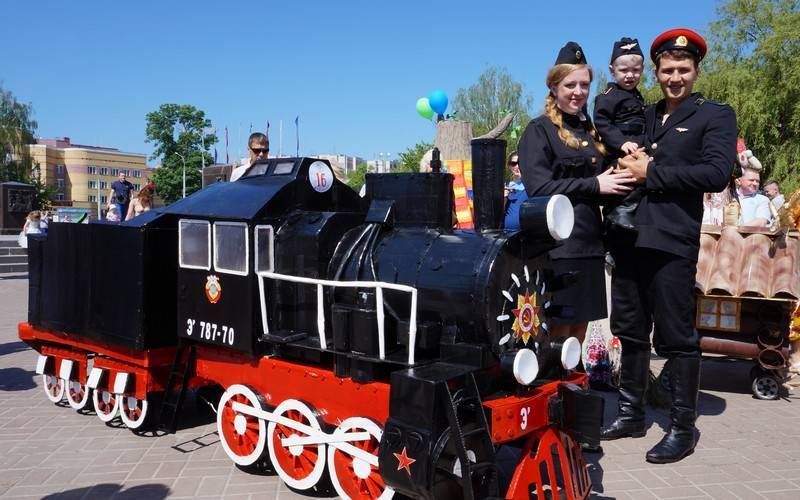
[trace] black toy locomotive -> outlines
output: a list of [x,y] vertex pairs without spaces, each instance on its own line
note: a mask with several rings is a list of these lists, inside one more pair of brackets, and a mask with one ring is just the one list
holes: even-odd
[[[317,488],[329,481],[338,495],[349,498],[389,498],[395,493],[424,498],[544,497],[546,490],[561,491],[566,498],[587,497],[591,486],[577,442],[597,443],[603,400],[587,391],[586,375],[573,371],[581,352],[577,340],[549,341],[547,320],[570,312],[569,305],[550,303],[551,291],[570,284],[571,276],[553,276],[546,253],[571,232],[572,210],[566,197],[533,198],[521,209],[521,231],[502,230],[504,141],[477,140],[473,142],[474,231],[453,230],[453,177],[446,173],[368,175],[364,199],[336,178],[327,162],[311,158],[282,158],[254,164],[238,182],[215,184],[173,204],[121,224],[53,224],[47,236],[30,238],[30,298],[28,323],[20,324],[20,337],[41,353],[37,367],[49,398],[83,409],[91,396],[98,416],[106,422],[118,416],[134,430],[152,422],[173,430],[185,392],[190,387],[218,386],[225,390],[217,406],[217,427],[224,450],[241,467],[267,463],[294,490]],[[495,454],[501,445],[520,452],[513,470],[501,471]],[[108,289],[109,269],[125,286]]]

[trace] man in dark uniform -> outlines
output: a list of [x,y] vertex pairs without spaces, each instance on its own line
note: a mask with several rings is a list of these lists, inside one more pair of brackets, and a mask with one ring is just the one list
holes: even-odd
[[654,341],[657,351],[670,359],[670,380],[672,391],[671,428],[664,438],[646,454],[647,461],[655,463],[675,462],[692,453],[696,444],[695,430],[700,364],[699,338],[694,327],[695,311],[694,287],[703,207],[703,192],[719,192],[728,184],[736,157],[737,128],[735,114],[731,107],[708,100],[691,90],[699,75],[699,64],[706,52],[706,42],[697,34],[685,28],[666,31],[653,42],[650,55],[656,66],[656,75],[665,98],[646,110],[646,152],[641,150],[620,160],[618,165],[631,173],[646,190],[635,217],[638,232],[634,244],[616,244],[612,249],[617,266],[613,275],[611,329],[622,341],[622,368],[618,417],[601,433],[603,440],[644,436],[646,430],[643,401],[649,370],[651,328],[655,322]]

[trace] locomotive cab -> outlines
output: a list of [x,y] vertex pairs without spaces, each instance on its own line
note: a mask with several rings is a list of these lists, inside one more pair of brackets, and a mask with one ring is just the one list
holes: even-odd
[[[298,222],[312,220],[317,224],[299,224],[305,229],[310,225],[321,231],[320,220],[353,218],[359,212],[361,201],[355,192],[338,180],[327,162],[310,158],[282,158],[254,163],[238,182],[215,184],[171,205],[165,211],[177,218],[178,234],[178,308],[177,329],[180,337],[252,353],[259,351],[258,340],[269,333],[264,318],[267,306],[275,311],[275,303],[265,304],[264,295],[278,297],[280,290],[265,290],[256,273],[282,269],[295,275],[298,253],[289,248],[298,244]],[[303,252],[308,258],[302,262],[306,272],[315,275],[313,260],[325,260],[325,249],[318,249],[323,253]],[[293,307],[307,299],[295,296]]]

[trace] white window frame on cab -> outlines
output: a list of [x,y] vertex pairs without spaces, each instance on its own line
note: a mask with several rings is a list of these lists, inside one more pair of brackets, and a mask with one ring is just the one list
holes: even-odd
[[[187,269],[194,269],[211,270],[211,239],[211,223],[205,220],[189,219],[179,219],[179,230],[178,234],[179,238],[179,267]],[[182,226],[184,223],[193,224],[205,224],[207,231],[207,252],[208,258],[206,266],[200,266],[185,264],[183,260],[183,251],[182,253],[183,245],[183,235]]]
[[[275,257],[274,250],[274,227],[271,225],[257,225],[254,229],[255,253],[254,265],[256,273],[261,272],[274,272],[274,261]],[[261,230],[267,230],[269,235],[268,240],[269,262],[268,261],[269,269],[261,269],[258,267],[259,259],[262,250],[259,246],[258,232]]]
[[[214,252],[213,256],[214,264],[214,270],[221,273],[245,276],[249,273],[249,234],[247,222],[218,221],[214,223],[214,244],[213,248]],[[245,267],[244,271],[221,268],[216,260],[219,254],[217,241],[218,243],[217,228],[219,226],[227,226],[242,227],[244,235],[244,247]]]

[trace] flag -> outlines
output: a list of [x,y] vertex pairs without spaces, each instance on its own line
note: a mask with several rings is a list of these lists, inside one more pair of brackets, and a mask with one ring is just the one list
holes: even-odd
[[226,164],[230,164],[229,160],[228,147],[229,144],[228,139],[228,129],[229,128],[225,127],[225,148],[226,160]]
[[296,157],[299,157],[299,115],[298,115],[295,120],[296,130]]

